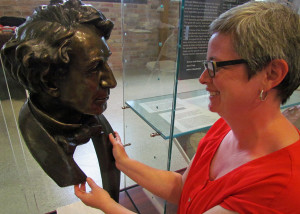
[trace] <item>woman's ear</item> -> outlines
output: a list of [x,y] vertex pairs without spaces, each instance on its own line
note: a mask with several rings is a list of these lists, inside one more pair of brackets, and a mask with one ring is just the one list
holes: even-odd
[[271,89],[275,87],[281,83],[287,74],[288,72],[288,65],[286,61],[282,59],[275,59],[271,61],[267,67],[266,75],[267,77],[267,84],[269,89]]

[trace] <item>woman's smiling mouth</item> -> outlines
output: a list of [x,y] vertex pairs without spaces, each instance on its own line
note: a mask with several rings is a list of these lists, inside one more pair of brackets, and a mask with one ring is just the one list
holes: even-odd
[[220,92],[216,91],[211,92],[213,91],[209,91],[210,96],[215,96],[220,94]]

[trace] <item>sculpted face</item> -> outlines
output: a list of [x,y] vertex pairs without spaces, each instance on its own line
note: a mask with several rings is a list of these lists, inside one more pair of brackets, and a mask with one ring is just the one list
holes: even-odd
[[113,74],[107,62],[111,53],[104,38],[94,26],[87,27],[82,25],[78,29],[72,39],[70,47],[71,49],[69,56],[70,57],[69,70],[65,78],[58,83],[58,87],[60,91],[60,99],[62,104],[67,107],[70,107],[82,113],[92,115],[98,115],[103,113],[107,107],[107,102],[110,92],[110,88],[114,88],[117,84]]

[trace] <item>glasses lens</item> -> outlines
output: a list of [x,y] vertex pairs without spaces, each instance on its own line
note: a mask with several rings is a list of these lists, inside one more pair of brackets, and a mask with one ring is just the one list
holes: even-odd
[[211,61],[205,61],[204,64],[206,70],[207,70],[210,77],[214,77],[214,71],[213,62]]

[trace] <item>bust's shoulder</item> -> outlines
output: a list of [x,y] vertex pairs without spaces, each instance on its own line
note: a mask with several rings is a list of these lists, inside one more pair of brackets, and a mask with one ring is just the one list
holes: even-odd
[[29,129],[30,130],[35,129],[35,131],[37,131],[36,129],[40,127],[40,125],[39,123],[34,116],[34,115],[30,109],[30,107],[28,101],[27,99],[21,108],[19,112],[18,123],[20,129],[22,133],[22,135],[25,129],[27,133]]
[[108,133],[113,133],[113,130],[109,122],[103,114],[99,115],[96,116],[96,117],[100,125],[101,125],[104,132],[110,134]]

